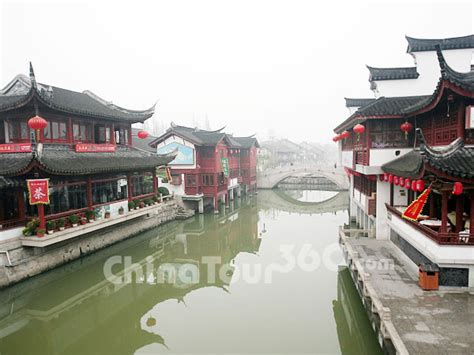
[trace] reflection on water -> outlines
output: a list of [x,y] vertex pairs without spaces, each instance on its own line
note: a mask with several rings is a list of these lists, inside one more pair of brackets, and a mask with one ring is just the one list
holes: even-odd
[[321,202],[329,199],[337,195],[338,191],[311,190],[281,190],[285,193],[291,197],[299,201],[308,202]]
[[[310,272],[299,267],[274,273],[271,283],[266,283],[261,276],[272,265],[286,265],[280,246],[291,244],[296,255],[308,245],[321,255],[337,242],[337,227],[347,219],[345,211],[329,213],[313,216],[289,212],[273,207],[260,195],[256,198],[233,202],[231,208],[214,215],[197,216],[190,220],[170,223],[0,292],[0,354],[135,354],[174,353],[340,353],[347,343],[369,344],[375,336],[364,330],[367,321],[362,312],[352,312],[350,319],[336,315],[336,308],[349,309],[356,299],[349,297],[340,298],[342,286],[336,270],[322,267]],[[114,284],[104,278],[104,265],[113,255],[123,261],[127,256],[143,273],[134,273],[130,283]],[[166,264],[169,270],[178,270],[184,265],[193,265],[199,272],[198,279],[184,277],[171,284],[158,282],[160,268]],[[212,270],[203,261],[203,257],[219,258]],[[124,265],[120,263],[111,268],[115,275],[122,275]],[[223,277],[211,277],[223,264],[227,266]],[[336,264],[341,260],[340,250],[330,254]],[[367,353],[374,348],[358,346]],[[349,327],[351,332],[339,330]]]

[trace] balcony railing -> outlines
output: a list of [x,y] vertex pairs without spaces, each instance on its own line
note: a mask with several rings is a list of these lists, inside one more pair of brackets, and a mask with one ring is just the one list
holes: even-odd
[[387,204],[386,205],[387,211],[397,216],[401,219],[406,223],[412,227],[437,243],[441,245],[474,245],[474,234],[469,234],[461,232],[459,233],[442,233],[435,230],[431,228],[414,221],[408,220],[402,217],[402,212],[396,208]]

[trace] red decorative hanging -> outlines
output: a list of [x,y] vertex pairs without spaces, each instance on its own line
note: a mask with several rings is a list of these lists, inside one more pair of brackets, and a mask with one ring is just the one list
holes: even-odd
[[410,123],[406,121],[405,123],[401,124],[400,128],[405,134],[405,138],[408,139],[408,133],[413,130],[413,125]]
[[388,181],[391,185],[392,184],[394,180],[394,176],[391,174],[389,174]]
[[36,131],[45,129],[47,126],[47,121],[43,118],[39,116],[34,116],[28,120],[28,125],[30,129],[36,130]]
[[383,180],[386,182],[390,181],[389,180],[389,174],[388,173],[384,173],[383,176]]
[[139,131],[137,135],[138,135],[138,138],[142,139],[146,139],[149,135],[150,134],[146,131],[144,130],[140,130],[142,131]]
[[379,176],[379,181],[382,181],[380,182],[384,181],[384,176],[385,174],[382,175],[381,173]]
[[425,186],[425,185],[424,181],[420,179],[416,181],[416,191],[421,192],[424,190]]
[[348,138],[350,136],[350,132],[346,130],[347,131],[342,132],[340,135],[341,138],[344,139]]
[[397,176],[395,176],[394,175],[393,180],[394,185],[398,185],[399,183],[399,177]]
[[361,124],[356,124],[358,125],[355,125],[353,129],[355,133],[360,134],[364,133],[365,131],[365,126]]
[[399,186],[404,187],[405,181],[406,180],[402,177],[400,177],[399,180]]
[[453,186],[453,189],[452,194],[458,196],[456,195],[461,195],[463,192],[463,184],[460,182],[455,182]]
[[406,189],[410,189],[411,187],[411,179],[407,178],[406,177],[404,185]]
[[417,187],[417,180],[412,180],[411,184],[411,188],[414,192],[415,191],[417,190],[416,185]]
[[335,136],[332,138],[333,142],[337,142],[338,140],[338,136]]

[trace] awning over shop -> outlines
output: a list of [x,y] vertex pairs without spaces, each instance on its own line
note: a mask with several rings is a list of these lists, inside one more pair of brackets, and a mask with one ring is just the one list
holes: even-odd
[[420,177],[423,171],[423,159],[421,154],[419,150],[413,150],[408,153],[393,160],[383,165],[382,166],[382,170],[387,173],[402,177],[414,179]]

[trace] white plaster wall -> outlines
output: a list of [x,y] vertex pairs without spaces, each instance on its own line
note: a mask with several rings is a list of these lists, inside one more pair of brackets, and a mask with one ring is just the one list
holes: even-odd
[[342,141],[339,141],[337,142],[338,146],[338,150],[337,161],[337,165],[338,167],[342,167],[343,166],[342,163]]
[[[394,206],[407,206],[408,204],[408,192],[406,189],[399,186],[393,185],[394,192],[393,195],[393,202]],[[390,185],[387,181],[385,184]]]
[[[410,244],[427,257],[434,262],[440,264],[440,266],[451,266],[470,265],[474,265],[474,246],[458,245],[440,245],[426,236],[422,233],[414,228],[396,215],[390,214],[390,216],[387,220],[390,227],[396,232],[410,243]],[[471,288],[474,285],[470,284]]]
[[190,165],[173,165],[171,166],[173,170],[178,169],[189,169],[196,168],[196,153],[195,146],[191,142],[187,141],[180,137],[173,135],[157,145],[157,150],[163,147],[172,143],[178,143],[184,145],[193,149],[194,153],[194,164]]
[[[376,81],[377,88],[374,92],[376,97],[408,96],[415,95],[428,95],[433,93],[440,77],[440,70],[436,52],[430,51],[428,52],[416,52],[412,54],[419,76],[417,79],[389,80]],[[469,72],[473,53],[473,49],[458,49],[456,50],[444,50],[443,54],[449,66],[455,70],[461,72]]]
[[[386,163],[406,154],[412,150],[412,148],[400,148],[396,149],[383,148],[379,149],[370,149],[370,166],[381,166]],[[397,151],[400,151],[399,155],[395,155]]]
[[[0,242],[6,241],[12,239],[17,238],[22,236],[22,231],[24,227],[17,227],[19,228],[14,228],[6,230],[0,231]],[[1,246],[0,248],[1,250]]]
[[348,151],[342,151],[342,166],[344,167],[353,168],[353,154],[352,150]]
[[377,180],[377,187],[376,185],[377,193],[376,218],[376,238],[383,240],[388,240],[390,235],[390,231],[387,222],[387,212],[385,204],[390,202],[390,184],[379,180]]
[[233,179],[228,179],[228,188],[230,188],[235,187],[239,185],[238,182],[238,178],[231,178]]
[[184,174],[181,174],[181,179],[182,183],[180,185],[176,185],[168,183],[164,183],[162,178],[159,178],[159,187],[165,187],[169,190],[170,194],[174,194],[173,193],[177,196],[181,196],[185,195],[184,176]]

